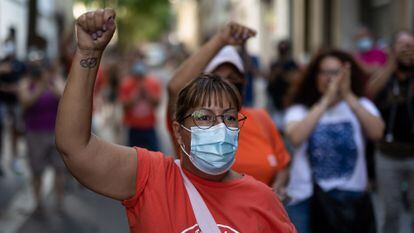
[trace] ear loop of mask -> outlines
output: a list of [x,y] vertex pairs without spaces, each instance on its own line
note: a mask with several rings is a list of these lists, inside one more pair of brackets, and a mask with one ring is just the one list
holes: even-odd
[[185,149],[185,145],[184,144],[180,144],[180,147],[183,152],[191,159],[191,156],[187,153]]
[[185,125],[180,124],[180,126],[189,132],[192,133],[192,130],[187,128],[188,127],[183,126]]
[[[181,150],[186,154],[184,155],[187,155],[190,160],[193,161],[192,158],[189,153],[186,152],[185,148],[185,144],[181,143],[183,144],[180,144],[180,145]],[[184,126],[185,125],[180,124],[180,126],[186,130],[191,133],[192,131]]]

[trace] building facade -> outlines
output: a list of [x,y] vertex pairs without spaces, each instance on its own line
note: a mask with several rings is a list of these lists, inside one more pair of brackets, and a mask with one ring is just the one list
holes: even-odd
[[[27,34],[28,8],[27,4],[28,0],[0,0],[0,48],[2,43],[7,37],[11,28],[15,30],[16,48],[17,56],[20,58],[24,58],[27,50]],[[4,52],[0,49],[0,58],[4,57]]]
[[341,48],[350,51],[355,50],[355,45],[354,37],[358,29],[362,26],[368,27],[372,32],[376,39],[388,44],[393,34],[399,30],[405,29],[414,31],[414,1],[408,0],[372,0],[368,1],[350,0],[294,0],[291,8],[292,14],[292,37],[295,56],[306,62],[311,54],[323,47],[330,47]]
[[365,26],[371,29],[376,39],[388,42],[394,32],[403,29],[414,30],[414,0],[373,0],[367,1],[349,0],[218,0],[173,0],[174,11],[178,19],[175,32],[178,39],[182,41],[191,49],[195,49],[204,41],[228,21],[233,20],[247,25],[258,31],[257,37],[248,43],[249,51],[261,58],[262,67],[266,67],[276,53],[275,46],[281,39],[290,39],[293,46],[293,54],[299,61],[306,63],[311,55],[321,48],[333,47],[345,49],[349,51],[354,50],[354,37],[358,27]]
[[[45,50],[49,58],[57,58],[59,50],[58,45],[62,32],[73,25],[73,19],[72,12],[73,0],[0,0],[0,44],[6,39],[11,28],[15,31],[16,49],[18,58],[25,60],[30,46],[36,46],[36,43],[33,44],[32,38],[29,38],[32,30],[36,37],[44,39]],[[30,8],[30,4],[33,4],[35,8],[34,11]],[[0,58],[3,57],[3,51],[0,51]],[[35,20],[29,20],[30,17],[35,17]],[[35,25],[30,25],[35,21]]]

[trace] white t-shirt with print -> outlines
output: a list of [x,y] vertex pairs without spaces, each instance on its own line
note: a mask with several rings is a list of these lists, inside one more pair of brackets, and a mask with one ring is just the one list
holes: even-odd
[[[367,175],[365,157],[365,147],[364,138],[361,126],[356,116],[345,101],[343,101],[330,108],[323,114],[315,128],[307,140],[301,145],[295,149],[292,165],[290,172],[290,180],[287,189],[288,194],[292,199],[292,204],[299,202],[308,198],[312,195],[312,179],[310,165],[311,160],[315,177],[321,187],[326,191],[337,189],[351,191],[365,191],[367,184]],[[294,105],[288,109],[285,118],[285,126],[290,123],[303,120],[307,115],[309,110],[303,105]],[[371,101],[365,98],[360,98],[359,102],[367,111],[376,116],[380,116],[379,111]]]

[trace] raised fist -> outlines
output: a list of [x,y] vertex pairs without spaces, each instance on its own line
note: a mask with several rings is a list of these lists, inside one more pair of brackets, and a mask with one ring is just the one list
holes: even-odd
[[251,37],[255,36],[257,32],[247,27],[240,24],[233,22],[228,23],[223,29],[220,30],[218,34],[220,37],[226,44],[231,45],[240,45],[242,44]]
[[113,9],[108,8],[104,9],[100,9],[82,14],[76,21],[77,46],[79,50],[87,52],[96,51],[103,51],[111,39],[116,28],[115,19],[115,12]]

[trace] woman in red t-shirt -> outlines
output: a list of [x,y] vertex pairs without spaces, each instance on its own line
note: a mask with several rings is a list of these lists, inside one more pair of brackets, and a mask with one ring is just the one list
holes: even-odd
[[[56,142],[63,159],[71,173],[85,186],[98,193],[122,201],[127,210],[131,232],[200,232],[203,228],[195,217],[193,209],[194,202],[190,201],[180,168],[173,160],[158,152],[152,152],[142,148],[135,148],[116,145],[102,140],[91,134],[92,95],[98,65],[104,49],[115,31],[115,13],[111,8],[87,13],[77,18],[77,34],[78,40],[77,49],[64,94],[61,100],[56,125]],[[215,75],[202,75],[188,84],[180,93],[177,99],[176,121],[173,122],[173,130],[181,149],[181,161],[176,162],[183,168],[183,172],[199,193],[213,219],[217,232],[296,232],[282,205],[269,187],[247,175],[242,175],[231,170],[238,144],[238,135],[243,123],[246,119],[239,111],[241,107],[241,98],[235,86]]]

